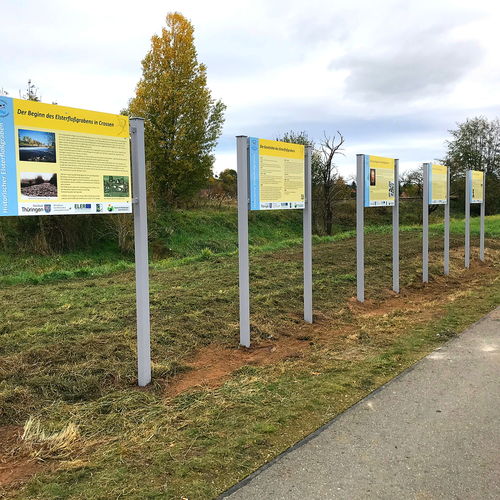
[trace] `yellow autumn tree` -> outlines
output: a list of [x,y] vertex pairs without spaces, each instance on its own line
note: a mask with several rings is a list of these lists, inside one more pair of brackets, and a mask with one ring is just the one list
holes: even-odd
[[149,190],[157,203],[179,204],[188,200],[206,184],[211,174],[214,160],[213,151],[222,130],[225,106],[220,100],[215,102],[207,85],[206,66],[198,62],[194,39],[194,29],[191,23],[179,13],[171,13],[166,16],[166,27],[162,28],[161,36],[153,35],[151,42],[151,48],[142,61],[142,77],[137,85],[135,97],[129,103],[129,114],[145,118],[146,159],[148,164]]

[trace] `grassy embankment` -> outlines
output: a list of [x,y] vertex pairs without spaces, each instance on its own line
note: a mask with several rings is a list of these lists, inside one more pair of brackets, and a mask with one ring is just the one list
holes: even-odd
[[[169,258],[152,258],[152,267],[160,269],[210,258],[213,254],[224,255],[231,255],[237,252],[237,223],[236,212],[231,209],[218,210],[178,211],[170,214],[160,221],[155,232],[158,236],[156,244],[162,246],[162,252],[168,251]],[[9,285],[27,283],[35,284],[59,280],[102,276],[135,268],[132,256],[122,255],[116,246],[109,244],[100,246],[95,251],[77,252],[44,256],[40,255],[10,254],[0,253],[0,285]],[[282,211],[277,213],[251,213],[249,226],[251,251],[255,252],[277,250],[301,244],[302,230],[301,213],[297,211],[287,212]],[[334,236],[314,236],[315,243],[333,242],[353,237],[356,231],[337,228]],[[500,237],[500,218],[490,216],[487,228],[487,237]],[[373,224],[366,227],[366,233],[391,233],[391,226],[386,224]],[[464,233],[464,221],[452,219],[451,232],[457,235]],[[430,225],[431,236],[443,233],[443,227],[440,222]],[[473,218],[471,228],[472,236],[479,236],[479,218]],[[419,225],[401,225],[401,231],[420,231]]]
[[[208,253],[205,242],[184,259],[155,261],[151,274],[152,338],[154,383],[144,391],[135,388],[134,286],[132,262],[124,261],[122,270],[99,267],[112,264],[112,253],[101,262],[87,256],[62,257],[59,265],[46,261],[39,284],[29,284],[32,277],[19,273],[22,260],[8,260],[10,281],[4,281],[0,296],[3,306],[0,312],[0,425],[22,426],[31,415],[46,432],[45,438],[34,435],[22,444],[17,443],[10,458],[13,468],[34,455],[45,460],[25,486],[6,485],[4,494],[20,498],[211,498],[373,390],[500,303],[500,216],[487,219],[487,264],[473,263],[472,270],[463,271],[463,231],[460,221],[452,224],[452,274],[446,278],[441,275],[442,226],[434,225],[431,232],[431,283],[423,287],[420,282],[420,237],[418,229],[407,227],[401,233],[401,297],[395,297],[389,290],[391,269],[389,227],[382,226],[368,230],[366,268],[368,302],[362,307],[349,299],[355,294],[355,243],[352,233],[316,239],[314,251],[315,325],[304,325],[300,317],[302,265],[299,232],[261,239],[251,258],[252,304],[252,338],[257,348],[249,354],[237,347],[237,257],[234,253],[235,235],[231,232],[231,244]],[[175,396],[169,391],[181,377],[196,374],[190,362],[210,350],[214,366],[230,352],[240,364],[217,383],[193,387]],[[89,274],[50,275],[61,270],[72,273],[85,258]],[[51,441],[48,434],[66,429],[65,439]],[[178,242],[178,248],[190,248],[187,235]],[[473,221],[473,233],[477,236],[477,221]]]

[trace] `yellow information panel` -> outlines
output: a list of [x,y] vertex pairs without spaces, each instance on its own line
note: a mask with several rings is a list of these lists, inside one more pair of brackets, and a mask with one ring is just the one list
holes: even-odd
[[304,146],[302,145],[264,139],[250,138],[249,143],[250,196],[250,209],[255,210],[292,209],[303,209],[305,197],[305,175]]
[[2,215],[51,215],[93,213],[131,213],[131,178],[129,124],[128,117],[30,101],[1,97],[0,102],[0,141],[6,145],[0,164],[0,181],[6,186],[2,191]]
[[477,171],[473,170],[469,171],[471,176],[470,187],[471,191],[470,192],[470,203],[483,203],[483,195],[484,171]]
[[430,164],[429,167],[429,204],[447,204],[448,195],[447,190],[448,185],[447,178],[448,171],[446,166],[434,164]]
[[364,155],[365,189],[365,207],[384,206],[393,206],[395,203],[395,160],[388,158],[370,155]]

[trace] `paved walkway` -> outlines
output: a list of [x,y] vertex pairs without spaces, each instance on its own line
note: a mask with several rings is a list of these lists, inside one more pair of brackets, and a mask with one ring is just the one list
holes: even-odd
[[458,337],[432,353],[407,371],[335,419],[325,427],[225,494],[232,500],[355,499],[379,498],[384,499],[500,499],[500,307]]

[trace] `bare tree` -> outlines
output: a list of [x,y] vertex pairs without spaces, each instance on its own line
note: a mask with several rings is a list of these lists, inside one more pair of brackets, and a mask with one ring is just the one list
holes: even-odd
[[345,139],[341,133],[338,131],[333,137],[329,137],[325,134],[324,140],[320,143],[320,147],[312,154],[317,156],[312,163],[312,178],[314,189],[317,195],[317,208],[318,214],[321,218],[324,231],[328,236],[332,234],[334,215],[334,205],[339,200],[348,197],[349,187],[338,173],[338,169],[334,162],[336,155],[343,155],[343,146]]
[[34,101],[41,101],[41,96],[38,95],[39,90],[31,80],[30,78],[28,81],[26,90],[24,94],[21,94],[21,91],[19,91],[20,97],[23,99]]

